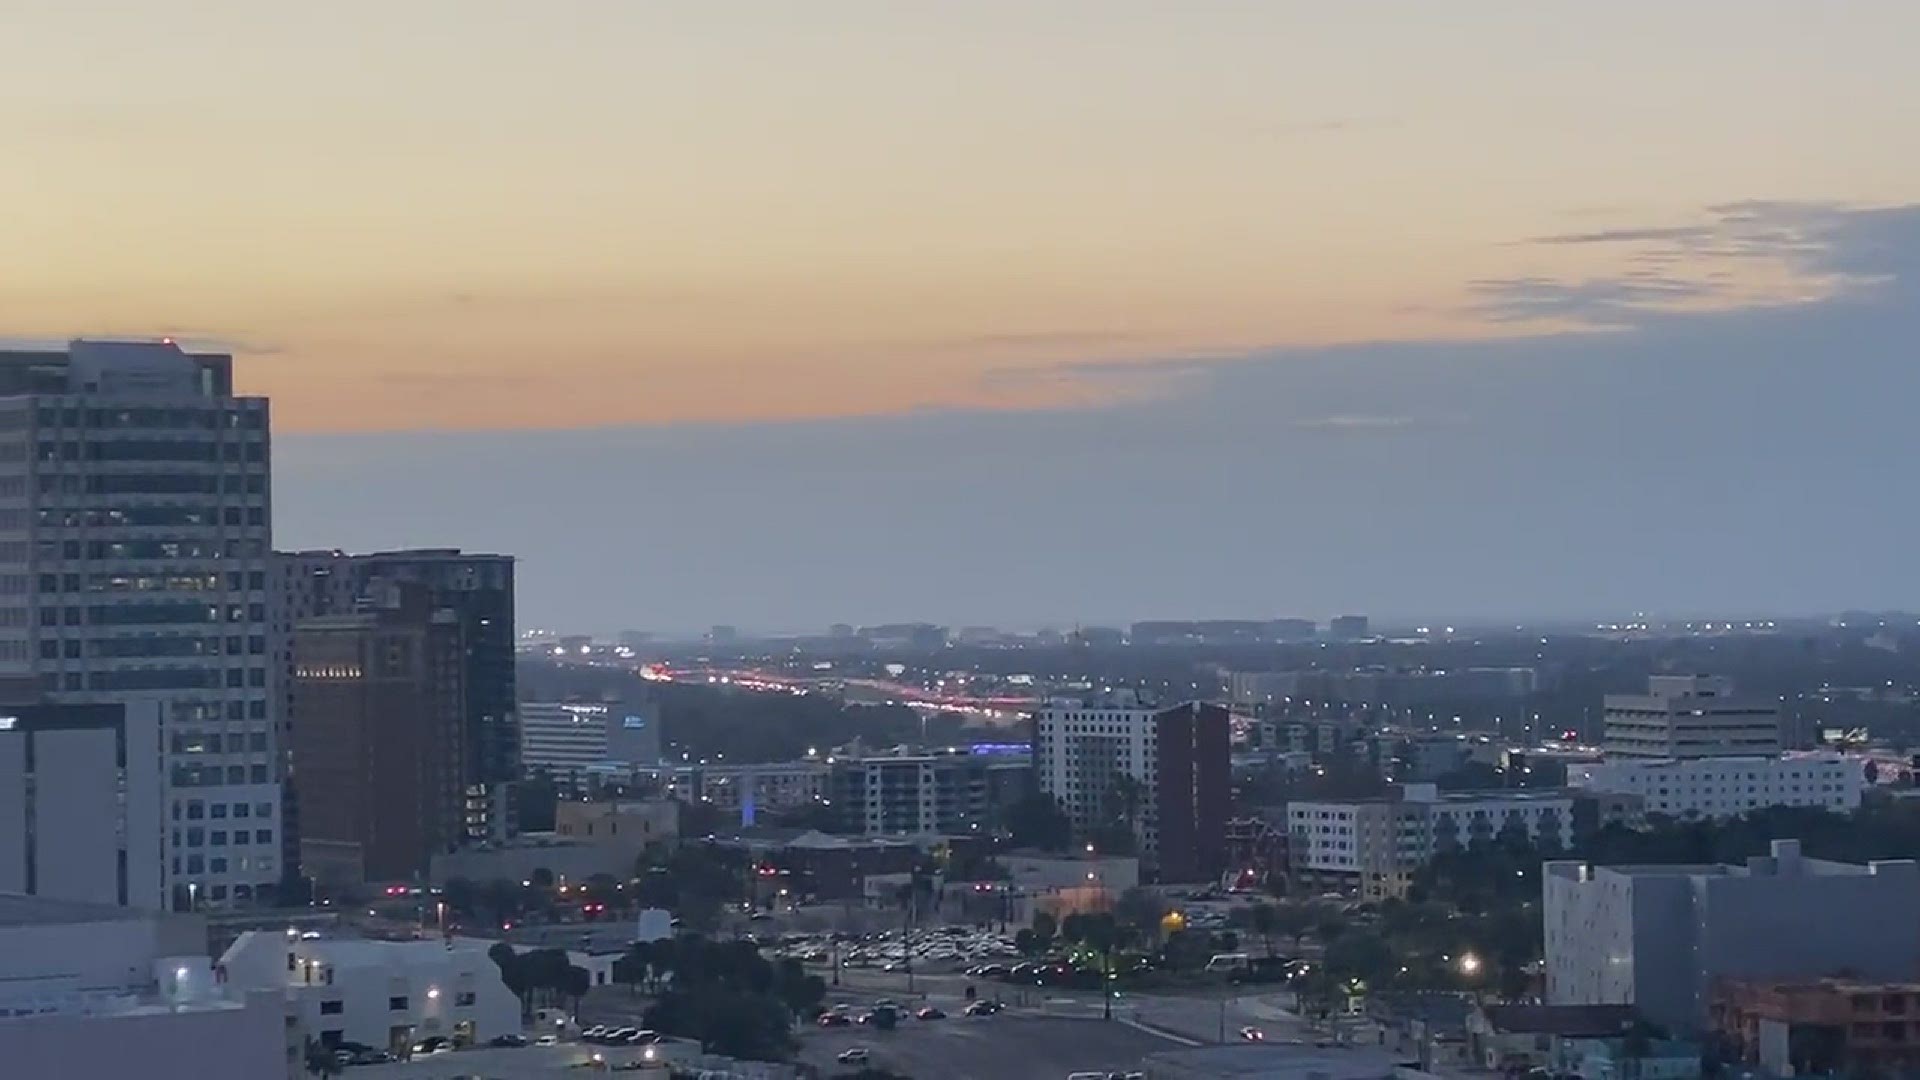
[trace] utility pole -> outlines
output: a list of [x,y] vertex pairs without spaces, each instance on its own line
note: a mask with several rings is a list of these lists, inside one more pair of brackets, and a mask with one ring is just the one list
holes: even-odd
[[1223,998],[1219,1001],[1218,1026],[1219,1036],[1218,1041],[1222,1044],[1226,1044],[1227,1010],[1227,1000]]

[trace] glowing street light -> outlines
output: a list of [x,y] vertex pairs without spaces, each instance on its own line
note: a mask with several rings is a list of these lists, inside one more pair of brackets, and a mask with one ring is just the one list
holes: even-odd
[[1468,976],[1476,975],[1480,971],[1482,964],[1481,960],[1475,955],[1470,953],[1462,955],[1459,961],[1459,968],[1462,974]]

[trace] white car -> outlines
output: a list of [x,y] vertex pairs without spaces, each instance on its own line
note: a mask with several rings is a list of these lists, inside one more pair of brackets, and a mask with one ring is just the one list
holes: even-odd
[[537,1038],[535,1044],[538,1046],[554,1046],[558,1044],[558,1037],[552,1034],[543,1034]]
[[870,1052],[866,1048],[856,1047],[844,1050],[837,1055],[837,1061],[842,1064],[867,1064],[870,1060]]

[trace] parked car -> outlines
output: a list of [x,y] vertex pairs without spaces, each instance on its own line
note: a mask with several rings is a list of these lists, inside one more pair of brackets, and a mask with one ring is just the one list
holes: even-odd
[[965,1014],[969,1016],[990,1016],[995,1015],[1002,1010],[1003,1006],[998,1001],[979,1000],[968,1005],[965,1010]]
[[497,1048],[514,1048],[525,1047],[529,1045],[529,1040],[524,1034],[510,1033],[497,1036],[489,1041],[488,1045]]
[[869,1063],[870,1059],[870,1053],[866,1048],[858,1047],[853,1047],[839,1053],[836,1060],[841,1064],[862,1065]]
[[947,1018],[947,1014],[938,1008],[931,1006],[927,1006],[920,1009],[915,1015],[922,1021],[933,1021]]

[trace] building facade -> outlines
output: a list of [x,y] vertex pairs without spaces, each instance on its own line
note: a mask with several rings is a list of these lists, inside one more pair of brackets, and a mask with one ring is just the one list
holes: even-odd
[[294,631],[293,703],[298,720],[293,729],[292,777],[301,814],[302,871],[315,880],[336,887],[425,878],[434,854],[459,846],[465,838],[463,766],[466,760],[465,652],[461,619],[432,603],[431,591],[415,585],[388,585],[368,609],[358,614],[315,617],[298,623]]
[[414,1042],[434,1035],[475,1045],[522,1030],[520,1002],[504,984],[498,967],[486,952],[492,942],[460,938],[401,942],[321,938],[248,930],[221,955],[219,969],[229,984],[242,991],[269,990],[283,994],[297,1029],[329,1049],[350,1042],[405,1054]]
[[1642,797],[1645,811],[1688,820],[1728,818],[1772,807],[1804,807],[1849,814],[1860,806],[1865,785],[1861,761],[1830,752],[1811,752],[1772,757],[1714,757],[1683,760],[1630,759],[1568,765],[1567,783],[1577,789]]
[[0,351],[0,676],[36,680],[46,699],[67,704],[152,702],[161,710],[168,823],[205,821],[214,808],[275,806],[264,820],[255,815],[243,842],[218,850],[189,843],[187,829],[169,830],[162,886],[173,904],[246,905],[271,894],[282,873],[279,813],[281,765],[267,574],[271,534],[269,414],[266,399],[233,394],[231,356],[189,353],[170,342],[73,342],[59,349]]
[[0,892],[67,900],[158,909],[168,906],[163,865],[167,840],[159,701],[137,698],[121,704],[0,706]]
[[827,797],[842,830],[869,835],[912,834],[960,834],[992,829],[1000,810],[1014,802],[1025,789],[1032,773],[1027,762],[996,760],[981,754],[937,754],[840,760],[832,763]]
[[1195,704],[1162,710],[1134,691],[1117,691],[1085,699],[1053,698],[1035,711],[1032,768],[1041,791],[1055,798],[1080,836],[1132,819],[1141,859],[1167,880],[1217,875],[1225,866],[1225,834],[1231,788],[1230,721],[1225,707]]
[[1907,859],[1856,865],[1804,858],[1796,840],[1774,841],[1770,855],[1750,859],[1746,865],[1600,867],[1573,861],[1547,862],[1543,875],[1547,1002],[1554,1004],[1629,1004],[1648,1019],[1676,1032],[1699,1032],[1708,1023],[1710,985],[1718,978],[1813,979],[1844,969],[1863,979],[1902,980],[1920,970],[1920,922],[1912,917],[1920,898],[1920,865]]
[[1534,842],[1570,847],[1575,837],[1576,797],[1565,791],[1520,791],[1441,793],[1432,784],[1407,784],[1388,797],[1350,800],[1301,800],[1287,804],[1291,872],[1309,882],[1352,889],[1368,900],[1405,896],[1414,874],[1440,852],[1494,840],[1504,832],[1516,831]]
[[596,769],[654,765],[660,761],[660,737],[655,710],[635,703],[616,701],[569,701],[565,702],[529,702],[519,705],[521,766],[526,772],[542,772],[559,777],[577,776]]
[[1700,675],[1657,675],[1650,677],[1647,695],[1607,695],[1604,700],[1604,751],[1609,760],[1624,758],[1689,759],[1732,756],[1778,756],[1783,749],[1778,703],[1737,698],[1731,679]]
[[[520,775],[515,623],[515,577],[513,556],[471,553],[455,549],[416,549],[355,555],[339,551],[305,551],[275,555],[277,622],[288,634],[299,621],[317,616],[351,614],[379,583],[418,585],[428,590],[432,607],[452,612],[460,626],[466,671],[463,788],[465,841],[475,843],[502,840],[514,832],[508,788]],[[298,714],[290,714],[289,723],[299,724]]]
[[292,1080],[299,1067],[298,1040],[288,1038],[285,1008],[277,995],[249,995],[221,982],[207,955],[207,927],[202,917],[0,894],[0,1064],[0,1073],[10,1077],[156,1077],[162,1080]]
[[1760,1067],[1773,1076],[1908,1076],[1920,1071],[1920,984],[1912,982],[1872,982],[1833,978],[1794,982],[1745,979],[1719,979],[1712,986],[1711,1017],[1713,1031],[1742,1063]]

